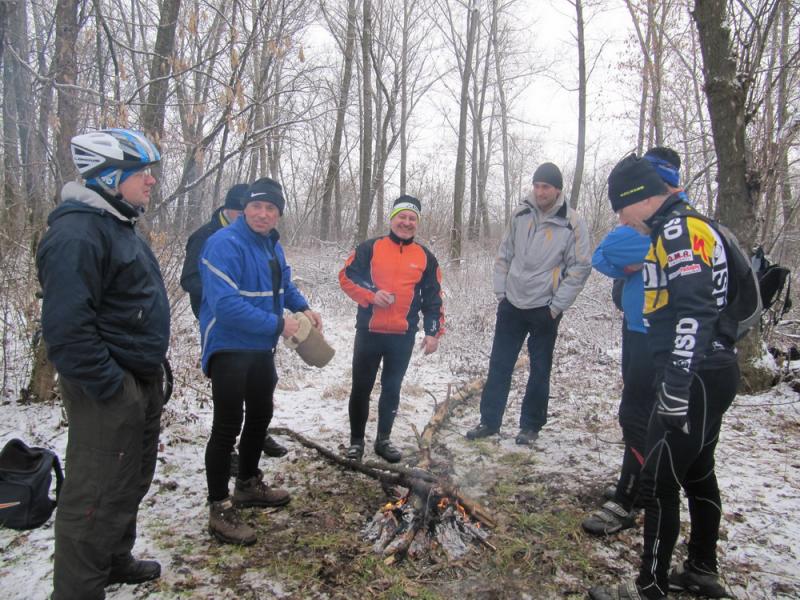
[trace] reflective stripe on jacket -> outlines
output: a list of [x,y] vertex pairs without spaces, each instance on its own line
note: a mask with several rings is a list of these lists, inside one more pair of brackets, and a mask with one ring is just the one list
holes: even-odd
[[265,236],[251,230],[243,216],[229,226],[219,230],[208,239],[202,252],[200,266],[203,294],[200,312],[200,326],[202,342],[202,369],[208,375],[208,362],[214,353],[222,351],[266,351],[274,349],[283,328],[283,308],[296,312],[308,309],[307,301],[291,280],[291,273],[276,229]]

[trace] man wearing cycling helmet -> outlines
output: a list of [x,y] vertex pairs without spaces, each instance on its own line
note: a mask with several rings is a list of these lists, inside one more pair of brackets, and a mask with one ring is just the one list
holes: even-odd
[[56,368],[69,425],[66,459],[67,476],[61,491],[55,525],[54,586],[53,599],[103,599],[105,586],[117,583],[139,583],[160,577],[160,563],[132,557],[138,508],[151,483],[156,462],[161,413],[165,399],[161,384],[169,337],[169,303],[157,260],[134,226],[150,200],[151,190],[156,181],[147,168],[161,159],[158,150],[142,133],[121,129],[108,129],[79,135],[71,139],[72,158],[85,183],[68,182],[62,189],[60,205],[48,216],[48,229],[37,251],[38,276],[43,290],[42,328],[50,359]]

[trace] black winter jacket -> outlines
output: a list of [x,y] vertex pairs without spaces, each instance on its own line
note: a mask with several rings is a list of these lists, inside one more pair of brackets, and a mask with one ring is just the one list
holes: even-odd
[[41,241],[37,254],[38,277],[43,290],[42,329],[49,357],[61,376],[79,383],[91,395],[103,401],[111,399],[121,386],[125,370],[142,379],[159,374],[166,355],[170,331],[169,303],[157,260],[144,240],[135,229],[135,219],[125,216],[97,192],[76,183],[67,183],[62,190],[62,202],[48,217],[49,228]]
[[698,213],[678,195],[672,195],[646,223],[651,227],[651,246],[645,259],[643,273],[645,293],[644,316],[647,327],[648,345],[654,356],[656,368],[663,371],[663,380],[668,392],[677,397],[688,398],[694,371],[721,368],[736,361],[733,346],[736,331],[720,319],[720,314],[726,305],[728,273],[727,259],[720,234],[704,219],[692,216]]
[[199,259],[206,241],[217,231],[229,224],[223,212],[224,207],[219,207],[213,214],[210,221],[193,232],[187,240],[185,258],[181,272],[180,285],[190,296],[191,307],[195,317],[199,319],[199,313],[202,300],[202,284],[199,266]]

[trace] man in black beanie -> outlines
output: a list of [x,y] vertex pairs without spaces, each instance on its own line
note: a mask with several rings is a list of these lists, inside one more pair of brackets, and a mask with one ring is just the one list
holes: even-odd
[[[714,455],[723,416],[735,397],[740,375],[735,354],[736,324],[719,317],[727,302],[728,265],[722,235],[679,194],[670,194],[650,161],[630,155],[616,165],[608,178],[609,200],[621,223],[651,236],[651,245],[644,263],[644,315],[648,347],[653,357],[656,376],[657,402],[648,426],[639,495],[645,507],[644,540],[641,567],[636,581],[610,588],[597,586],[588,593],[593,600],[614,600],[622,598],[666,599],[670,586],[713,598],[726,597],[726,591],[719,581],[716,550],[721,516],[721,500],[714,469]],[[670,560],[680,529],[680,491],[682,487],[688,499],[691,527],[687,560],[669,574]]]
[[[199,267],[199,259],[206,241],[217,231],[227,226],[233,222],[241,215],[245,201],[250,195],[250,186],[245,183],[239,183],[232,186],[226,194],[224,204],[215,210],[210,220],[191,234],[187,241],[185,258],[181,274],[180,283],[182,289],[189,293],[192,312],[199,320],[199,313],[202,300],[202,283]],[[270,435],[266,436],[263,449],[265,455],[273,457],[280,457],[287,454],[288,450]]]
[[487,379],[480,402],[481,422],[465,434],[470,441],[499,433],[508,397],[514,365],[526,336],[530,362],[530,372],[522,404],[516,444],[529,445],[536,440],[547,419],[551,367],[558,326],[564,311],[571,306],[582,289],[591,271],[591,251],[587,226],[583,219],[569,207],[562,192],[563,178],[557,166],[550,162],[539,165],[533,176],[533,189],[516,210],[502,240],[494,267],[494,291],[498,302],[495,332]]
[[[275,350],[280,338],[290,338],[299,331],[300,321],[283,311],[303,312],[315,328],[322,331],[322,318],[309,308],[308,301],[294,283],[277,228],[286,203],[280,184],[267,177],[253,183],[244,199],[241,217],[209,238],[201,254],[200,267],[204,293],[200,313],[202,368],[211,381],[214,410],[211,432],[205,455],[209,510],[209,533],[224,543],[248,545],[256,541],[255,531],[239,519],[238,508],[283,506],[291,500],[288,491],[266,485],[259,465],[269,424],[273,416],[273,399],[278,379],[275,361]],[[240,434],[237,475],[233,494],[228,490],[232,466],[229,456]]]

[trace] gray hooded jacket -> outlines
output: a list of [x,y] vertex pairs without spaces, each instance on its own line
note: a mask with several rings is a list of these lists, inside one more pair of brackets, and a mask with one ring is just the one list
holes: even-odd
[[568,206],[562,193],[551,210],[543,214],[529,195],[515,211],[501,243],[494,266],[493,287],[498,300],[505,298],[516,308],[527,309],[548,306],[557,316],[571,306],[582,289],[591,271],[591,251],[588,230],[584,220]]

